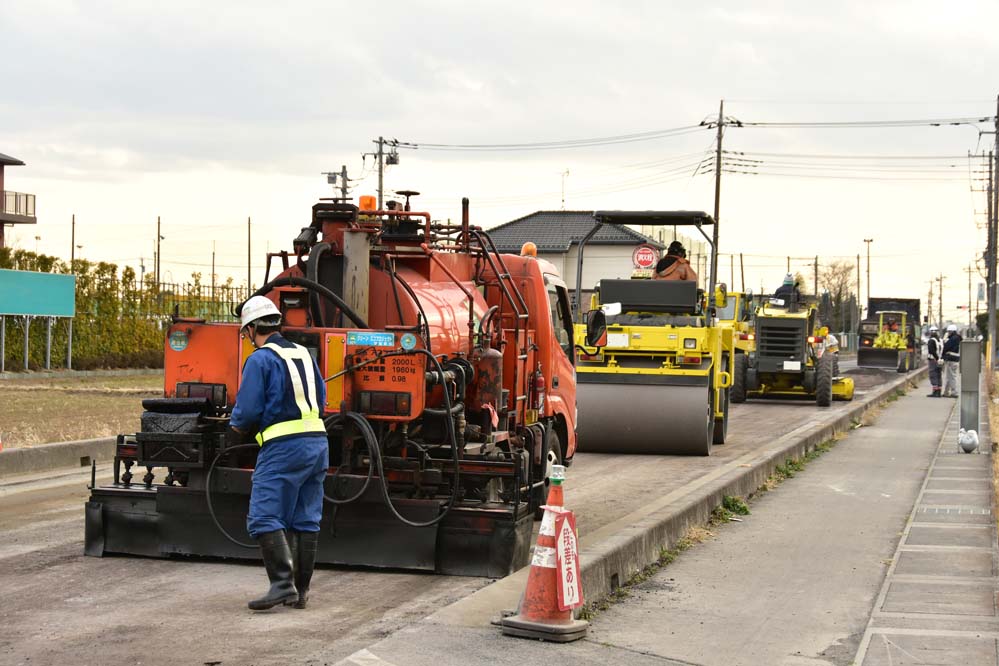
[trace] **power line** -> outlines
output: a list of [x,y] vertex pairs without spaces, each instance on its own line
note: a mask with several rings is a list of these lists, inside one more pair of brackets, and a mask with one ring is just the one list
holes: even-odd
[[706,127],[699,125],[690,125],[681,127],[618,135],[580,139],[494,144],[463,144],[399,141],[395,143],[399,148],[446,151],[517,151],[550,150],[589,147],[648,141],[704,131]]
[[990,123],[995,121],[995,116],[978,116],[950,118],[925,119],[850,121],[812,121],[808,122],[794,121],[777,122],[773,121],[741,121],[733,124],[738,127],[808,128],[876,128],[899,127],[927,127],[950,126],[969,124]]

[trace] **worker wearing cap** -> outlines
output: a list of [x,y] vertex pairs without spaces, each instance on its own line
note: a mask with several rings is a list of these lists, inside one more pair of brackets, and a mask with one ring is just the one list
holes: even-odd
[[774,293],[774,298],[783,299],[786,305],[790,305],[792,300],[796,301],[800,300],[800,292],[794,277],[791,273],[787,273],[782,284]]
[[829,329],[828,326],[822,326],[818,332],[822,339],[822,343],[823,354],[832,354],[834,359],[834,368],[833,370],[834,376],[839,376],[839,353],[840,349],[838,339]]
[[958,365],[960,358],[960,345],[962,338],[958,332],[955,324],[951,324],[947,326],[947,336],[944,342],[942,350],[942,357],[944,361],[944,378],[943,397],[958,398],[957,383]]
[[680,241],[675,240],[668,246],[666,255],[656,263],[654,279],[667,280],[678,280],[697,281],[697,276],[686,258],[686,251]]
[[942,356],[942,350],[943,344],[939,338],[939,330],[937,326],[931,325],[928,330],[927,351],[927,359],[929,378],[931,385],[931,393],[926,396],[938,398],[941,397],[942,377],[942,369],[944,362]]
[[246,360],[230,426],[244,437],[255,432],[255,441],[261,446],[253,473],[247,527],[250,536],[258,541],[271,587],[264,596],[249,602],[249,609],[262,610],[284,603],[304,609],[314,567],[322,512],[323,486],[329,463],[328,439],[321,413],[326,397],[325,385],[317,365],[306,348],[288,341],[280,334],[281,314],[272,301],[264,296],[253,296],[244,303],[240,312],[242,329],[256,349]]

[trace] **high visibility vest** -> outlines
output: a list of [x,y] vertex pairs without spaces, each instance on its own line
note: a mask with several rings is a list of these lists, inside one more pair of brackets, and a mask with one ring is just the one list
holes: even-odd
[[[256,440],[260,446],[275,438],[294,434],[317,433],[326,434],[326,427],[319,415],[318,394],[312,359],[307,349],[298,345],[291,347],[283,347],[273,343],[267,343],[263,347],[276,353],[286,364],[296,404],[301,413],[301,418],[272,424],[256,435]],[[300,372],[294,361],[301,361],[304,372]]]

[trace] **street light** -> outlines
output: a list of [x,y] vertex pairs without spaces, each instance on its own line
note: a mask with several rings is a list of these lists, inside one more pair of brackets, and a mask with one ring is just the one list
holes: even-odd
[[863,239],[866,245],[867,251],[867,264],[866,268],[867,280],[867,297],[868,303],[870,300],[870,287],[871,283],[870,272],[870,244],[873,242],[873,238],[869,239]]
[[38,252],[38,244],[41,239],[41,235],[37,235],[34,237],[36,242],[35,245],[35,253],[37,256]]

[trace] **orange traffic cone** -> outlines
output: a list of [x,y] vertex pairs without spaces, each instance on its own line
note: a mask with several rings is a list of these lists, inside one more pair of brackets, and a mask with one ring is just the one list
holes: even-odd
[[555,465],[550,476],[551,485],[533,556],[526,589],[516,615],[501,619],[502,634],[514,636],[540,639],[555,642],[569,642],[585,637],[589,625],[587,621],[574,619],[572,609],[559,610],[558,595],[559,580],[556,565],[556,532],[555,527],[557,514],[566,512],[563,508],[564,494],[562,486],[566,469],[562,466]]

